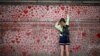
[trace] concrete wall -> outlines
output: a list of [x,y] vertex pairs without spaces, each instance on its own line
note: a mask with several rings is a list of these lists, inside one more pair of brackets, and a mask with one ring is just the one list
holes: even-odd
[[55,22],[58,21],[59,21],[60,18],[66,18],[67,14],[70,14],[70,36],[71,44],[69,48],[70,54],[70,56],[100,56],[100,20],[100,6],[86,5],[36,5],[30,4],[26,5],[20,4],[22,5],[0,5],[0,56],[60,56],[60,49],[58,41],[59,41],[59,33],[54,27]]

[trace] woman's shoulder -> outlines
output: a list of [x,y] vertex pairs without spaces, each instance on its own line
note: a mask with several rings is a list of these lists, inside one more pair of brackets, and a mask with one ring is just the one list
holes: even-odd
[[67,28],[68,27],[70,26],[66,24]]

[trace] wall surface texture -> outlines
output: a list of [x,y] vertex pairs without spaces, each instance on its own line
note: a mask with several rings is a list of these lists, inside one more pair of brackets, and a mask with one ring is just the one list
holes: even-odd
[[20,5],[0,5],[0,56],[60,56],[60,47],[58,42],[59,40],[59,32],[55,29],[54,25],[57,20],[58,22],[60,18],[66,18],[67,14],[71,15],[70,16],[70,36],[71,44],[69,48],[70,54],[70,56],[100,56],[100,6],[86,5],[38,5],[26,4],[22,4]]

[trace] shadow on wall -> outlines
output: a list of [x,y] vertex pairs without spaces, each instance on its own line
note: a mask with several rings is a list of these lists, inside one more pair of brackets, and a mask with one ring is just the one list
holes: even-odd
[[[17,31],[15,30],[19,31],[20,30],[14,27],[19,26],[19,24],[15,24],[18,22],[14,21],[16,22],[10,24],[4,23],[3,24],[3,19],[1,23],[0,21],[0,44],[3,44],[4,43],[3,38],[5,35],[6,31],[12,30],[10,31]],[[6,21],[7,21],[7,20],[6,19]]]

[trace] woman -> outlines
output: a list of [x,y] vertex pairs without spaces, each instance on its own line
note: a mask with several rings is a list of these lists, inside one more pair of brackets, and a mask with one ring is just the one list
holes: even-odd
[[69,56],[69,52],[68,47],[70,45],[69,32],[69,15],[67,15],[67,19],[66,20],[63,18],[59,19],[61,20],[55,24],[56,29],[60,32],[60,37],[59,42],[61,50],[61,56],[64,56],[64,47],[65,45],[66,55],[67,56]]

